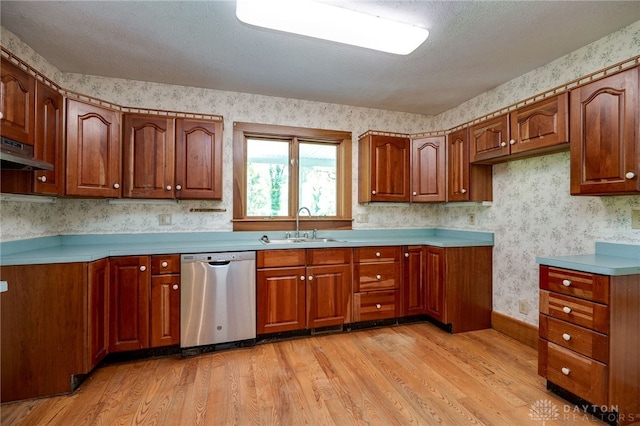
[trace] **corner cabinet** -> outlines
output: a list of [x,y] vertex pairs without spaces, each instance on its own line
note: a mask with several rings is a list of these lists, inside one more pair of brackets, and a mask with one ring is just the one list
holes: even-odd
[[624,425],[636,422],[640,411],[640,341],[637,337],[640,324],[640,275],[609,276],[540,265],[540,311],[538,373],[547,380],[547,388],[561,394],[566,391],[606,411],[617,413],[617,424]]
[[468,201],[492,201],[492,166],[488,165],[470,164],[469,157],[469,129],[465,127],[447,135],[447,193],[446,200],[451,202]]
[[64,123],[64,103],[63,96],[56,90],[38,81],[36,85],[35,135],[34,156],[38,159],[54,165],[54,169],[50,171],[44,170],[34,172],[33,193],[46,194],[60,195],[64,194],[64,183],[65,169],[63,135]]
[[570,189],[572,195],[590,195],[635,194],[640,193],[640,141],[639,68],[635,67],[571,90],[571,125],[570,129],[571,149],[571,170]]
[[68,98],[67,106],[66,133],[67,137],[66,152],[66,195],[77,196],[119,198],[121,191],[121,147],[120,143],[121,121],[121,114],[116,111],[98,106],[74,100]]
[[391,134],[379,134],[370,131],[360,136],[359,140],[358,189],[358,203],[377,202],[410,202],[411,173],[410,175],[411,141],[407,135]]

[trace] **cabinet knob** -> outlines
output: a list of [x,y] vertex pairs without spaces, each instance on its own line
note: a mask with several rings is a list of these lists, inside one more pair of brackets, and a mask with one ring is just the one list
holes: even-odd
[[562,282],[562,284],[566,287],[567,287],[571,286],[572,282],[570,280],[566,279],[565,278]]
[[173,290],[178,290],[179,286],[176,284],[175,283],[172,287]]
[[309,281],[313,281],[313,276],[309,276],[308,279]]
[[37,180],[43,183],[45,183],[47,180],[46,176],[42,175],[37,178]]
[[409,253],[404,253],[404,256],[408,258],[409,257]]
[[376,308],[379,309],[381,309],[381,304],[377,303],[379,304],[376,304]]
[[573,310],[569,307],[565,306],[564,308],[563,306],[563,312],[567,314],[571,313],[572,311]]
[[506,147],[507,145],[507,143],[503,141],[504,142],[501,142],[500,146],[502,147]]
[[462,194],[464,194],[468,191],[466,189],[462,188],[461,191]]
[[114,189],[119,189],[120,187],[119,183],[114,183],[113,186]]
[[570,369],[566,367],[562,367],[561,370],[564,375],[569,375],[571,371]]
[[140,269],[141,273],[142,272],[146,271],[147,267],[145,265],[141,265],[139,269]]
[[567,333],[563,333],[562,338],[566,341],[570,341],[571,339],[571,335]]
[[165,268],[168,266],[168,262],[167,261],[163,261],[161,264],[162,267]]
[[512,145],[513,145],[517,142],[513,139],[512,139],[508,142]]
[[415,196],[417,195],[417,192],[414,191],[412,195]]
[[374,195],[377,193],[375,192],[377,191],[373,190],[370,192]]
[[381,279],[381,275],[377,274],[379,275],[376,275],[377,280],[380,280]]
[[305,276],[300,276],[300,280],[303,281],[305,280]]
[[627,179],[631,179],[635,178],[635,173],[631,171],[630,171],[626,173],[625,176]]
[[376,252],[375,255],[376,257],[380,257],[381,255],[381,253],[380,252]]
[[167,185],[166,188],[167,191],[171,191],[172,190],[172,186],[171,185]]
[[182,189],[181,185],[176,185],[175,189],[178,191],[180,191]]

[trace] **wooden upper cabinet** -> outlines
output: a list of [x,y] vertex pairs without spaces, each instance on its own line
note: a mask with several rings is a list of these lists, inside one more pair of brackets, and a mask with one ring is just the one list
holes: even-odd
[[446,190],[445,186],[446,176],[445,164],[446,158],[446,145],[444,136],[438,136],[434,137],[419,138],[411,140],[411,202],[430,202],[445,201],[446,195]]
[[640,192],[640,145],[639,116],[640,112],[638,91],[639,85],[639,67],[634,68],[612,75],[577,88],[570,92],[571,102],[571,125],[570,129],[571,149],[571,195],[581,195],[633,194]]
[[132,198],[174,198],[175,184],[175,134],[174,119],[161,117],[126,114],[124,118],[123,163],[123,197]]
[[34,122],[35,100],[35,78],[31,76],[28,72],[20,68],[4,58],[1,61],[0,77],[1,83],[0,90],[2,119],[0,120],[1,136],[26,144],[33,145],[35,138],[35,126]]
[[463,128],[451,133],[447,137],[447,201],[457,202],[458,201],[492,201],[492,165],[469,164],[469,128]]
[[360,203],[381,201],[398,202],[410,202],[410,172],[411,142],[409,137],[378,135],[367,132],[359,141],[359,185],[358,198]]
[[67,102],[67,139],[66,195],[72,195],[94,197],[118,198],[120,194],[121,174],[120,113],[112,110],[70,99]]
[[548,153],[556,151],[567,150],[569,146],[568,94],[566,92],[520,108],[510,114],[511,135],[510,144],[510,155],[536,150],[540,153]]
[[222,199],[222,122],[187,119],[176,119],[176,198],[203,199]]
[[64,121],[63,96],[56,90],[38,81],[36,87],[35,131],[34,157],[54,165],[54,171],[40,170],[34,172],[35,177],[33,185],[33,192],[45,194],[64,194],[64,169],[65,165],[64,158],[63,131]]
[[509,114],[494,117],[473,125],[470,129],[470,159],[471,163],[480,162],[485,162],[489,163],[499,157],[505,156],[509,154],[509,142],[510,138],[509,131]]

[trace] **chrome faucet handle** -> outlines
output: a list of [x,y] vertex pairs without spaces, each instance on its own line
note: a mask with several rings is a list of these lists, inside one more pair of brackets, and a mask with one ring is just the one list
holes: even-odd
[[291,232],[287,231],[285,234],[285,238],[288,239],[291,237]]
[[304,238],[308,238],[309,234],[308,231],[305,231],[303,234]]
[[313,239],[317,239],[317,229],[313,229],[312,233],[312,237]]

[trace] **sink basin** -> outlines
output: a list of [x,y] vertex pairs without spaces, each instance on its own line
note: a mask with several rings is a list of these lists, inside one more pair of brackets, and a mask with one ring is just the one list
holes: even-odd
[[303,238],[305,237],[293,238],[295,237],[280,239],[270,239],[264,235],[260,240],[261,243],[266,244],[284,244],[307,243],[318,243],[339,242],[343,241],[333,238],[319,237],[321,238]]

